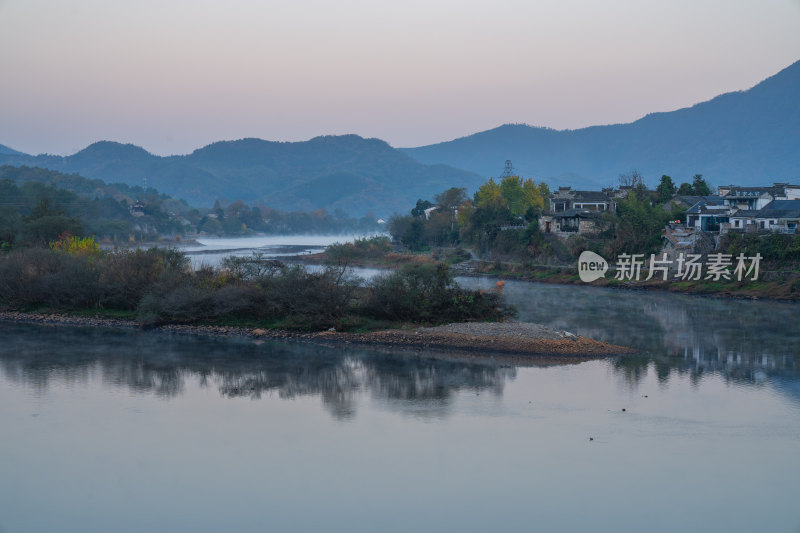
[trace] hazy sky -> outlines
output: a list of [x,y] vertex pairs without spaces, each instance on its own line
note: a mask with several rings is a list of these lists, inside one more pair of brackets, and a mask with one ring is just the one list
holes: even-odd
[[800,0],[628,0],[422,1],[338,0],[226,1],[0,0],[0,143],[30,153],[72,153],[100,139],[132,142],[156,154],[185,153],[216,140],[258,137],[270,140],[304,140],[318,135],[351,133],[384,139],[395,146],[415,146],[448,140],[511,122],[562,128],[633,121],[649,112],[672,110],[706,100],[720,93],[747,88],[800,59]]

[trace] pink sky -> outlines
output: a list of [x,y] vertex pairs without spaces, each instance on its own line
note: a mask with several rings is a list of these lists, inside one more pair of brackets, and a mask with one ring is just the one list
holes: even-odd
[[650,112],[672,110],[706,100],[720,93],[748,88],[800,58],[800,0],[701,0],[421,1],[301,0],[290,2],[227,1],[0,0],[0,143],[30,153],[70,154],[99,139],[131,142],[157,154],[186,153],[216,140],[256,137],[272,140],[304,140],[318,135],[351,133],[384,139],[395,146],[415,146],[444,141],[511,122],[563,129],[632,121]]

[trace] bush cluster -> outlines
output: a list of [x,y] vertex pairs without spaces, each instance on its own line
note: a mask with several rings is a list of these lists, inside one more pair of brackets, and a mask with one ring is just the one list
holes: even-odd
[[755,256],[758,252],[766,263],[781,264],[788,266],[800,263],[800,234],[795,235],[774,233],[762,234],[744,234],[729,232],[723,236],[718,249],[723,253],[730,254],[735,257],[742,253],[748,256]]
[[351,243],[335,243],[327,247],[326,250],[329,260],[335,263],[346,263],[357,260],[372,259],[380,259],[385,257],[387,253],[392,252],[392,247],[390,238],[386,236],[375,236],[358,239]]
[[159,248],[144,250],[122,250],[111,253],[83,253],[85,248],[78,247],[70,253],[54,245],[54,249],[34,248],[16,249],[4,254],[0,260],[0,304],[7,308],[24,309],[44,306],[59,309],[107,308],[127,310],[136,309],[140,300],[160,281],[170,274],[181,276],[186,275],[188,261],[184,254],[174,250]]
[[231,257],[224,260],[220,268],[191,269],[185,254],[171,249],[128,250],[91,254],[70,253],[55,247],[15,250],[0,256],[0,306],[13,309],[51,308],[64,310],[107,309],[136,311],[141,323],[150,325],[232,319],[263,323],[279,323],[283,326],[302,329],[318,329],[368,322],[375,319],[424,323],[482,319],[495,320],[508,316],[509,312],[498,294],[466,290],[458,287],[446,265],[413,265],[374,280],[366,286],[345,267],[330,265],[312,272],[302,266],[288,265],[256,255],[243,258]]
[[369,314],[378,318],[393,320],[443,323],[447,322],[477,320],[501,320],[513,314],[513,309],[506,306],[503,299],[498,293],[467,290],[460,287],[453,279],[452,274],[447,265],[441,264],[418,264],[408,265],[399,270],[374,278],[370,284],[364,307]]

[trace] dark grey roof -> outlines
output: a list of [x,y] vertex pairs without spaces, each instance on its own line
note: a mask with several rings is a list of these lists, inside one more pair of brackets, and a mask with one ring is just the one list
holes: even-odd
[[749,198],[761,196],[766,193],[775,196],[784,194],[784,186],[778,186],[744,187],[742,186],[731,186],[730,191],[725,197],[745,197]]
[[686,212],[689,213],[699,213],[708,206],[716,206],[723,205],[722,197],[711,195],[713,196],[707,196],[695,197],[700,199],[691,206]]
[[591,218],[599,216],[603,212],[594,211],[586,209],[578,209],[572,208],[565,211],[553,213],[552,216],[555,218]]
[[774,200],[758,211],[756,217],[759,218],[800,218],[800,200]]
[[574,203],[575,202],[609,202],[610,200],[609,196],[605,192],[599,191],[573,191],[574,195],[572,199]]
[[731,215],[731,218],[753,218],[759,214],[759,210],[739,210],[733,215]]

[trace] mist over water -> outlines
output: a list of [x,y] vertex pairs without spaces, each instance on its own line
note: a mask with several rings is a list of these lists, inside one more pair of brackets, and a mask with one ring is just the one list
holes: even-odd
[[196,239],[197,244],[189,244],[180,248],[190,257],[192,265],[196,268],[202,265],[213,266],[218,266],[224,257],[233,256],[249,256],[255,253],[259,253],[266,257],[279,259],[283,257],[298,256],[323,252],[327,246],[336,243],[352,242],[359,238],[370,237],[374,235],[273,235],[268,236],[217,238],[213,237]]

